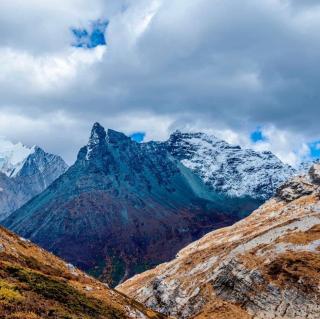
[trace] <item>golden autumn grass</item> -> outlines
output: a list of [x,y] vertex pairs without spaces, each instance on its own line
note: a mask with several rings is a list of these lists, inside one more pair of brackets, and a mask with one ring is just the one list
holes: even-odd
[[[255,312],[255,318],[265,318],[268,309],[252,308],[247,307],[254,298],[267,295],[270,287],[282,292],[293,291],[302,296],[311,304],[318,305],[314,301],[319,299],[320,267],[320,254],[318,241],[320,240],[320,225],[316,222],[320,217],[320,188],[316,185],[311,185],[314,189],[313,194],[303,195],[291,201],[287,201],[277,197],[270,200],[246,218],[232,226],[217,230],[210,233],[180,251],[175,259],[134,277],[117,287],[121,291],[144,303],[149,304],[152,299],[155,304],[154,309],[158,309],[164,305],[157,306],[157,299],[153,299],[153,281],[160,277],[165,284],[173,291],[172,295],[176,294],[184,297],[183,302],[174,304],[173,313],[189,313],[184,317],[195,319],[225,319],[229,318],[246,319],[252,318],[251,314]],[[229,276],[236,279],[239,272],[239,280],[245,283],[247,278],[243,280],[241,272],[249,274],[256,274],[256,281],[250,285],[248,292],[229,289],[224,289],[235,295],[230,297],[226,294],[216,295],[220,293],[219,286],[216,291],[211,288],[219,281],[214,274],[220,274],[224,265],[231,267],[233,261],[239,269],[230,269]],[[170,285],[174,286],[175,282],[179,282],[178,288],[174,290]],[[171,300],[169,295],[168,307],[170,310]],[[240,300],[250,300],[247,304]],[[241,297],[236,300],[237,293]],[[314,305],[314,312],[318,311]],[[308,226],[309,219],[311,227]]]
[[115,291],[108,288],[102,283],[67,265],[66,263],[38,247],[18,237],[4,229],[0,227],[0,242],[2,246],[0,254],[0,318],[13,319],[54,319],[105,319],[119,319],[131,317],[130,313],[139,313],[147,318],[163,318],[165,317],[145,308],[140,304]]

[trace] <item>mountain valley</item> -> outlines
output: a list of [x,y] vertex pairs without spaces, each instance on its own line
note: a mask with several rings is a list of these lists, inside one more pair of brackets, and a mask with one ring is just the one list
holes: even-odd
[[212,232],[181,250],[173,260],[132,278],[120,285],[117,289],[153,309],[177,318],[236,318],[243,319],[256,318],[306,318],[315,319],[320,317],[320,176],[320,164],[315,164],[306,176],[297,176],[280,186],[275,196],[246,218],[230,227],[223,228]]
[[0,227],[0,318],[16,319],[90,319],[123,319],[127,318],[138,319],[161,319],[166,317],[145,308],[140,304],[109,288],[104,284],[81,272],[71,264],[67,263],[38,247],[27,240],[19,237]]

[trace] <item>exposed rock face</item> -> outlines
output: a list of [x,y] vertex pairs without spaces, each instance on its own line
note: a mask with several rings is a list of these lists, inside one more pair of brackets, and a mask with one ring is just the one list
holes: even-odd
[[320,188],[316,178],[318,167],[314,166],[307,176],[296,178],[282,186],[275,197],[267,202],[248,217],[232,226],[212,232],[180,251],[174,260],[130,279],[116,288],[146,305],[163,313],[181,318],[308,318],[313,319],[320,318]]
[[309,169],[309,173],[307,175],[303,175],[297,176],[293,178],[279,187],[276,193],[277,196],[283,200],[290,202],[290,201],[294,200],[303,196],[312,194],[317,186],[320,185],[320,164],[315,164]]
[[85,319],[89,318],[96,319],[121,319],[125,318],[142,319],[152,318],[157,319],[165,318],[164,316],[147,309],[140,304],[110,289],[105,285],[86,275],[73,266],[68,264],[26,240],[15,235],[0,227],[0,318],[43,319],[55,318],[59,319],[74,318]]
[[311,179],[313,183],[318,184],[320,184],[320,164],[318,163],[316,164],[315,164],[310,168],[309,173]]
[[296,177],[291,181],[284,184],[277,190],[276,195],[283,200],[289,202],[299,198],[302,196],[312,194],[314,188],[312,184],[306,180],[299,178],[301,177]]
[[273,196],[275,191],[283,182],[296,173],[294,169],[283,163],[274,155],[270,152],[258,152],[248,149],[243,149],[239,146],[231,145],[226,142],[215,137],[202,133],[184,133],[176,130],[170,137],[168,141],[161,144],[176,158],[202,178],[207,185],[215,191],[235,197],[251,197],[259,200],[263,202]]
[[177,251],[187,244],[213,229],[229,225],[256,206],[256,201],[232,199],[208,190],[200,178],[155,143],[136,143],[123,134],[112,130],[105,131],[97,122],[93,127],[88,144],[80,150],[76,162],[70,169],[43,192],[5,220],[5,225],[11,229],[37,243],[83,269],[113,285],[137,273],[174,257]]
[[297,167],[296,172],[297,170],[297,175],[303,175],[307,174],[312,166],[315,165],[320,164],[320,160],[318,159],[314,160],[305,161],[301,162],[299,166]]
[[61,157],[47,153],[40,148],[36,146],[29,148],[20,144],[14,144],[7,142],[4,144],[0,142],[0,149],[2,145],[5,149],[0,151],[0,221],[4,219],[14,211],[20,207],[33,197],[41,192],[57,178],[66,171],[68,167]]

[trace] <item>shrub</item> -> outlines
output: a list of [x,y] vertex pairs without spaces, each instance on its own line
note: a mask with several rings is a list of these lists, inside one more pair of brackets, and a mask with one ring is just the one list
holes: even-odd
[[14,285],[10,284],[3,280],[0,280],[0,299],[1,301],[10,302],[19,302],[23,300],[24,299],[23,297]]

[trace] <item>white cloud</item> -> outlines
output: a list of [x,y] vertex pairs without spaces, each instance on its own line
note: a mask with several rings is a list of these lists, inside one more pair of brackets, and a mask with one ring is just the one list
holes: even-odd
[[85,68],[90,67],[91,64],[101,61],[106,49],[104,46],[99,46],[91,50],[79,49],[68,47],[63,53],[38,56],[34,56],[26,52],[17,51],[7,48],[0,50],[0,82],[3,87],[8,84],[13,85],[20,85],[20,91],[27,88],[33,90],[36,95],[44,91],[67,88],[72,80]]
[[297,134],[286,131],[280,130],[273,126],[268,126],[261,129],[263,135],[266,139],[262,141],[255,143],[249,143],[248,146],[258,151],[268,150],[272,152],[277,156],[284,162],[292,166],[296,167],[300,164],[301,160],[307,160],[310,152],[310,150],[302,134]]
[[[320,10],[315,1],[303,1],[304,5],[294,0],[246,0],[242,1],[198,0],[191,1],[179,0],[94,0],[89,2],[82,0],[55,0],[48,2],[39,1],[5,0],[1,5],[0,34],[2,41],[0,45],[0,113],[2,120],[0,134],[4,134],[13,118],[20,117],[14,129],[19,133],[8,132],[12,137],[37,143],[35,131],[39,129],[49,133],[43,133],[40,142],[69,158],[73,157],[64,145],[69,142],[78,147],[86,138],[91,124],[98,120],[107,126],[127,132],[146,130],[147,138],[164,139],[175,127],[186,127],[210,131],[230,142],[252,147],[271,150],[288,163],[295,164],[306,155],[308,142],[319,140],[320,135],[316,119],[320,116],[318,84],[320,80],[318,63],[320,56],[319,26]],[[108,48],[98,47],[94,50],[75,49],[70,46],[72,41],[70,27],[85,27],[92,21],[100,18],[110,20],[106,35]],[[252,145],[248,135],[258,126],[262,126],[268,136],[267,141]],[[59,132],[62,128],[70,130],[72,137],[61,143]],[[54,135],[59,142],[54,141]]]
[[69,45],[71,38],[70,27],[88,23],[88,21],[99,18],[110,6],[106,6],[102,0],[93,0],[89,2],[84,0],[53,0],[49,1],[35,0],[3,0],[1,3],[0,33],[2,46],[26,50],[35,54],[40,54],[44,52],[56,52]]

